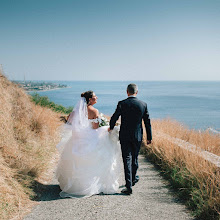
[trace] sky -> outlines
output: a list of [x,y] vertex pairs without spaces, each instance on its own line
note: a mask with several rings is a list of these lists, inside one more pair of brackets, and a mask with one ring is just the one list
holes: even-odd
[[188,80],[208,80],[215,81],[220,80],[220,0],[70,0],[0,0],[0,62],[5,75],[12,80],[39,80],[120,80],[124,81],[135,80],[153,81]]

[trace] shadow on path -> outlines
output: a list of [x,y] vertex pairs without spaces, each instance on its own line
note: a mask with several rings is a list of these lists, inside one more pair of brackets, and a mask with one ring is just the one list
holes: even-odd
[[61,191],[59,185],[49,184],[51,185],[45,185],[37,181],[35,181],[33,185],[34,185],[34,192],[36,196],[32,199],[35,201],[49,201],[62,199],[59,194]]
[[[59,185],[55,184],[45,185],[37,181],[35,181],[33,185],[34,185],[33,190],[34,188],[35,197],[31,199],[35,201],[48,201],[64,199],[69,199],[72,197],[68,197],[64,198],[60,197],[59,193],[61,192]],[[114,195],[121,196],[128,196],[122,193],[108,194],[100,193],[99,196],[110,196]],[[118,188],[122,188],[125,186],[123,185]],[[81,198],[80,195],[78,198]],[[77,196],[75,197],[76,199],[77,197]]]

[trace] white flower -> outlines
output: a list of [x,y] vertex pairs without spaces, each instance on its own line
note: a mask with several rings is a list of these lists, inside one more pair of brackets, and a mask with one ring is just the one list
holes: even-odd
[[99,126],[109,126],[109,122],[107,118],[105,117],[103,113],[100,113],[101,122]]

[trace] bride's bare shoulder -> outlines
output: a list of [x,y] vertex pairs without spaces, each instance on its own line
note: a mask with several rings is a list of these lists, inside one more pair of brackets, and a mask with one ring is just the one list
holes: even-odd
[[97,109],[92,106],[88,106],[88,113],[91,119],[91,116],[93,118],[97,118],[99,114],[99,113],[98,109]]
[[97,109],[92,106],[88,106],[88,111],[94,112],[98,112],[98,109]]

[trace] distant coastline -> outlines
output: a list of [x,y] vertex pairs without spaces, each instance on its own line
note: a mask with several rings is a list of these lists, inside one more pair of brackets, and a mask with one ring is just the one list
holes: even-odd
[[20,87],[24,89],[25,91],[30,92],[36,91],[36,92],[40,91],[42,92],[47,91],[60,89],[65,88],[70,88],[67,85],[63,84],[54,83],[46,82],[42,82],[26,81],[12,81],[15,83]]
[[67,87],[57,88],[52,89],[40,90],[25,90],[28,92],[45,92],[50,91],[57,90],[65,88],[72,88],[68,86]]

